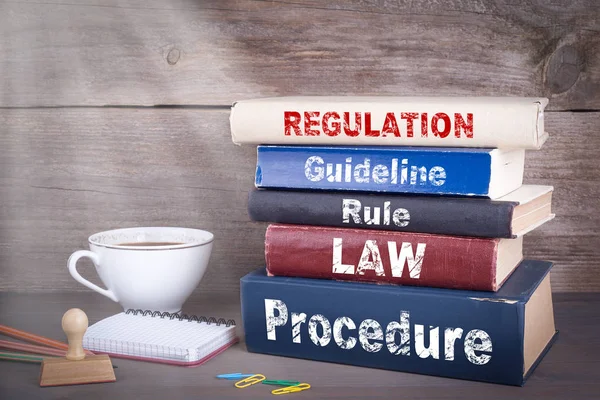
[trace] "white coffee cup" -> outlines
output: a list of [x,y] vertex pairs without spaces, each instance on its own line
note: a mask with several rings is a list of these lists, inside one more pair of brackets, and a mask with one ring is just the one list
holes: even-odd
[[[80,250],[73,253],[68,260],[69,272],[78,282],[120,304],[124,310],[137,309],[175,313],[181,311],[182,305],[198,285],[205,273],[212,250],[214,235],[207,231],[197,229],[173,227],[140,227],[111,230],[94,234],[88,238],[90,250]],[[77,270],[77,261],[83,257],[90,258],[94,264],[97,272],[106,289],[100,287],[82,277]]]

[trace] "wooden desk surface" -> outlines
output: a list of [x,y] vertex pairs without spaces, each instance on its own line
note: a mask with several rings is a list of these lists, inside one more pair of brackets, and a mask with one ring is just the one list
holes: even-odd
[[[187,312],[239,318],[239,278],[264,262],[264,234],[267,224],[249,220],[246,205],[247,193],[253,187],[256,147],[232,144],[228,120],[231,102],[249,98],[286,95],[452,95],[543,96],[551,99],[544,119],[550,138],[540,151],[527,152],[524,183],[555,186],[552,208],[557,217],[524,237],[525,257],[555,261],[552,286],[556,291],[575,293],[556,296],[556,321],[561,336],[523,389],[247,353],[243,342],[201,367],[190,369],[116,359],[117,383],[39,389],[37,365],[0,362],[0,399],[51,398],[271,398],[267,385],[241,390],[213,377],[219,373],[242,371],[262,372],[273,378],[306,380],[314,387],[291,398],[520,399],[600,398],[600,300],[600,296],[575,292],[600,292],[600,212],[600,177],[598,120],[600,110],[600,10],[597,0],[569,2],[532,0],[430,1],[301,0],[287,1],[225,0],[15,0],[0,2],[0,258],[0,323],[64,340],[59,321],[66,308],[83,307],[93,322],[120,311],[117,305],[79,285],[67,272],[66,261],[73,251],[87,247],[87,236],[103,230],[131,226],[193,226],[215,232],[216,240],[210,264],[197,292],[213,291],[190,299]],[[88,260],[85,276],[101,285]]]
[[[174,399],[224,399],[228,398],[263,399],[271,397],[271,387],[261,385],[243,389],[233,388],[233,382],[215,379],[216,374],[235,372],[262,373],[273,379],[293,379],[308,382],[313,386],[310,390],[290,395],[294,398],[336,398],[461,399],[505,399],[509,398],[530,399],[597,399],[600,393],[600,294],[554,294],[556,323],[560,333],[559,339],[523,387],[515,387],[404,373],[249,353],[242,342],[204,365],[196,368],[186,368],[112,358],[117,378],[116,383],[44,388],[38,386],[39,364],[1,362],[0,399],[50,399],[83,398],[90,400],[102,398]],[[0,323],[65,341],[60,325],[61,316],[68,308],[77,307],[85,310],[91,323],[120,311],[119,307],[93,293],[22,294],[3,292],[0,296]],[[195,296],[184,306],[184,312],[220,316],[236,319],[243,336],[237,292],[231,296],[214,294]]]

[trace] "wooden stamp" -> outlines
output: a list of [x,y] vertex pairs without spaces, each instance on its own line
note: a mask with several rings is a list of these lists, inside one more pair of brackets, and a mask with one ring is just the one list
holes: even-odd
[[62,328],[66,335],[69,344],[67,353],[65,358],[45,359],[42,363],[40,375],[40,386],[54,386],[112,382],[116,381],[116,379],[111,361],[108,355],[86,355],[82,345],[83,336],[88,326],[88,320],[87,315],[80,309],[74,308],[67,311],[62,318]]

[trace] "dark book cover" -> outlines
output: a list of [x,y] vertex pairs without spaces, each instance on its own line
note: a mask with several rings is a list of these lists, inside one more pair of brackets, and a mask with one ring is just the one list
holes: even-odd
[[423,286],[470,290],[496,291],[522,259],[522,238],[510,239],[477,238],[417,233],[285,224],[269,224],[265,234],[265,258],[267,272],[274,275]]
[[385,286],[305,278],[269,277],[263,267],[241,278],[241,309],[247,349],[251,352],[423,374],[512,385],[523,385],[558,336],[554,327],[549,272],[553,263],[525,259],[497,293],[402,286]]
[[416,195],[405,194],[334,191],[283,190],[271,189],[254,189],[248,194],[248,212],[251,219],[255,221],[322,226],[327,226],[428,233],[464,236],[502,238],[512,238],[516,237],[511,228],[512,212],[518,201],[499,201],[475,197]]

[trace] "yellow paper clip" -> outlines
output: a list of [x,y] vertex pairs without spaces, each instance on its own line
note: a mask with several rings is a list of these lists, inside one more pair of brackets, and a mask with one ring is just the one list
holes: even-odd
[[244,388],[253,385],[262,381],[266,379],[265,375],[259,374],[254,374],[254,375],[238,381],[235,383],[235,387],[240,388]]
[[295,385],[273,390],[271,393],[275,395],[279,395],[297,392],[309,389],[310,385],[307,383],[301,383],[297,385]]

